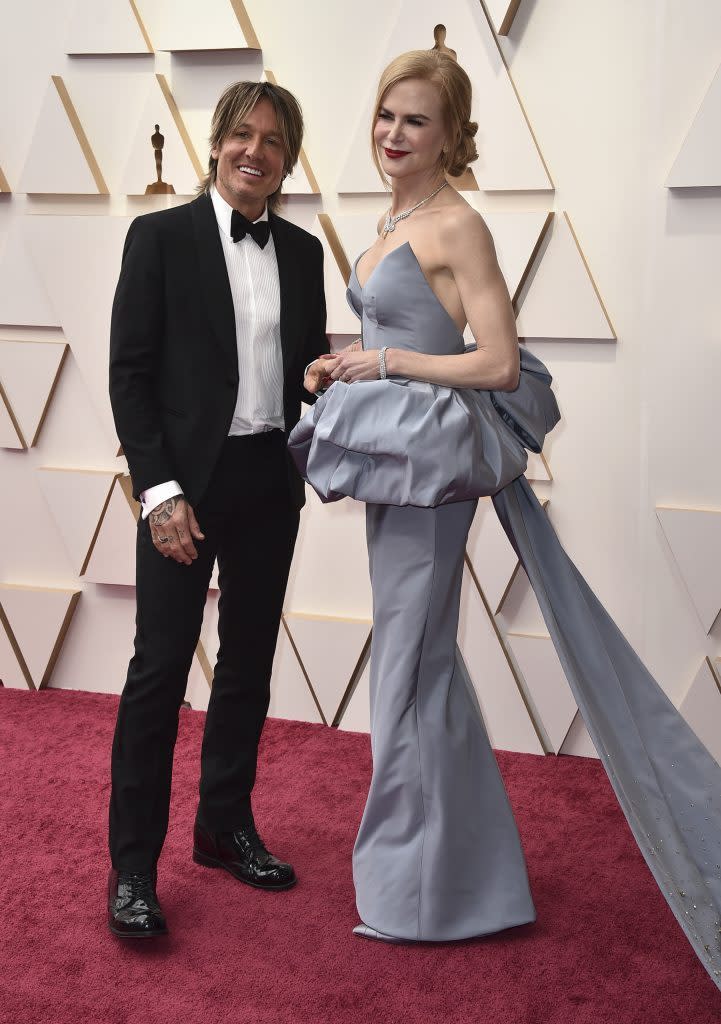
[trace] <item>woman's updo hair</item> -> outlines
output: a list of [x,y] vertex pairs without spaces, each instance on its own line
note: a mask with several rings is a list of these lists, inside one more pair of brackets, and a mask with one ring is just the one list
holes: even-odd
[[398,56],[382,72],[378,87],[371,128],[371,142],[374,162],[385,184],[389,184],[383,171],[373,138],[373,132],[383,100],[389,89],[401,81],[414,78],[430,81],[439,87],[448,135],[445,152],[441,156],[441,166],[449,176],[458,177],[466,170],[469,164],[478,158],[474,137],[479,126],[470,120],[472,88],[468,75],[452,56],[440,50],[427,50],[412,50]]

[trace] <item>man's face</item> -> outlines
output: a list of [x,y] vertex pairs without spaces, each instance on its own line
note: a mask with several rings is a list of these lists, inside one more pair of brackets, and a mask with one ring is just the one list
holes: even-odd
[[216,186],[221,196],[233,207],[251,219],[257,218],[262,212],[267,198],[277,190],[282,181],[285,155],[274,109],[269,99],[261,99],[232,134],[225,137],[219,146],[212,149],[211,154],[217,161]]

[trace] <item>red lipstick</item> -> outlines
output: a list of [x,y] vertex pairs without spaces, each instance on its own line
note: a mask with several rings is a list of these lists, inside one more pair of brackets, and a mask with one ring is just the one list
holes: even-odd
[[384,148],[384,152],[389,159],[398,159],[406,155],[408,155],[407,151],[398,151],[386,148]]

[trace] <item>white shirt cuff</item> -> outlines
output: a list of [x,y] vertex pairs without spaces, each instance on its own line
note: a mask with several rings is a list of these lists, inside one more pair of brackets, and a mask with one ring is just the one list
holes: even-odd
[[173,480],[148,488],[140,493],[140,499],[142,511],[142,518],[146,519],[152,510],[163,502],[176,495],[182,494],[182,489],[177,481]]

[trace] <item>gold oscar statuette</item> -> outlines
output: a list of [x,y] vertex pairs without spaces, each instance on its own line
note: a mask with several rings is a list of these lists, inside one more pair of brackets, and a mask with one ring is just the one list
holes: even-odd
[[457,59],[457,53],[445,45],[447,31],[446,26],[442,24],[437,24],[434,29],[434,46],[431,48],[447,54],[455,60]]
[[162,181],[162,153],[164,142],[164,137],[160,132],[158,124],[155,124],[155,131],[151,137],[151,143],[153,148],[155,160],[157,180],[146,187],[145,194],[175,194],[174,186],[168,183]]

